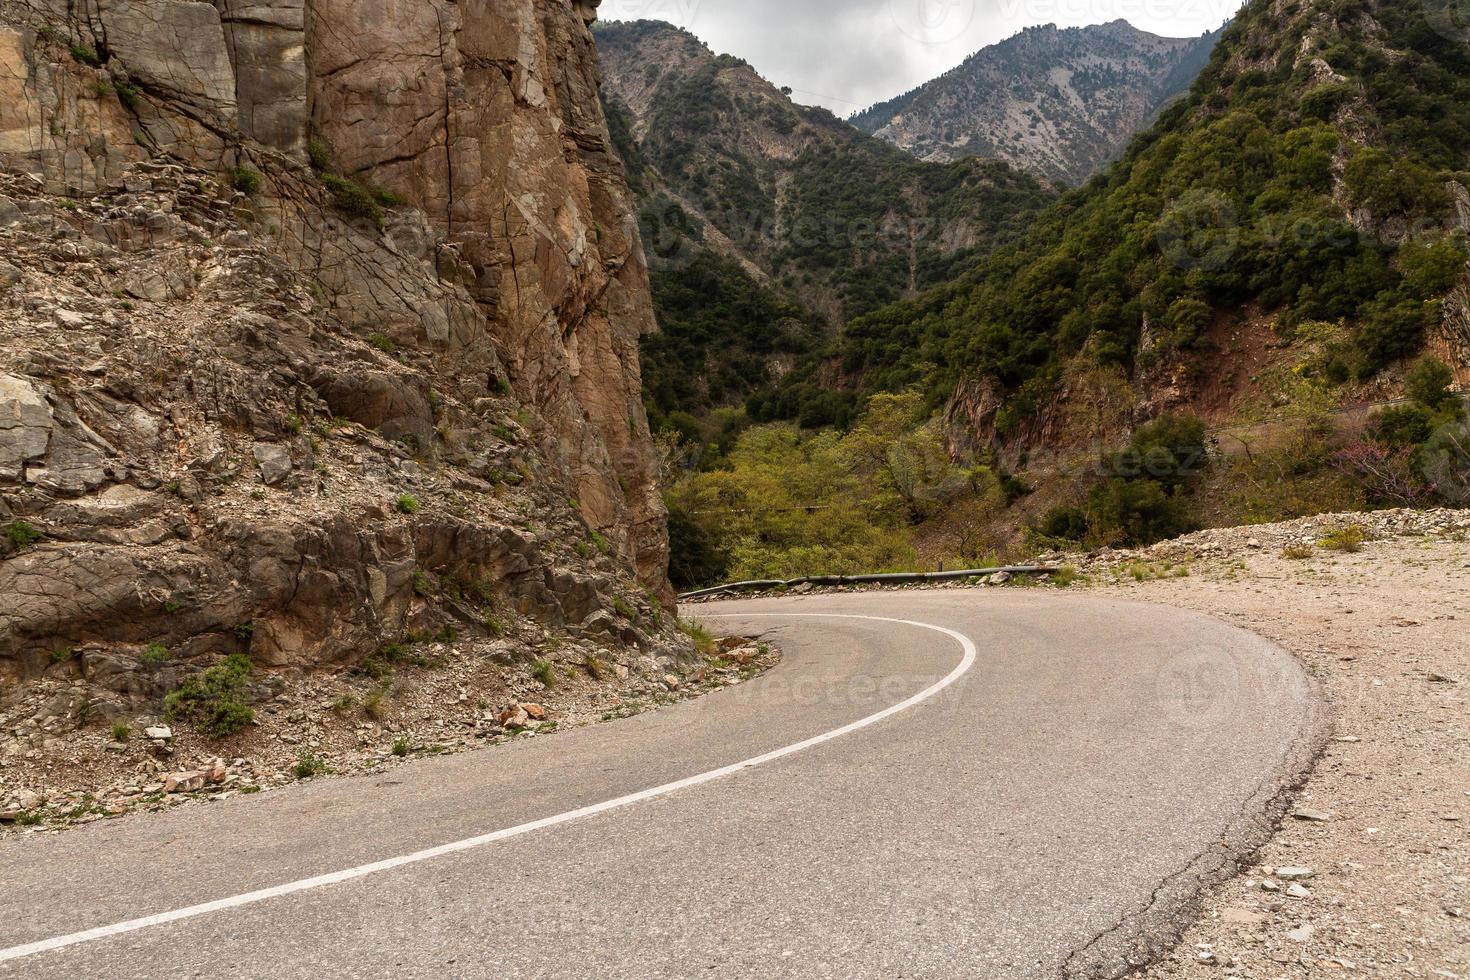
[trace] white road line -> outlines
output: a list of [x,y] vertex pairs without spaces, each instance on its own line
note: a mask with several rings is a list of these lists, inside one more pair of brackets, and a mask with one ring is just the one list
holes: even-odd
[[0,950],[0,963],[76,945],[332,885],[475,848],[691,788],[810,749],[883,721],[937,695],[968,672],[977,658],[977,647],[969,638],[953,630],[927,623],[873,616],[807,613],[777,614],[731,614],[714,618],[821,618],[867,620],[928,629],[948,636],[961,644],[965,655],[957,667],[934,685],[879,712],[839,728],[753,758],[656,787],[479,836],[380,861],[196,905],[20,945]]

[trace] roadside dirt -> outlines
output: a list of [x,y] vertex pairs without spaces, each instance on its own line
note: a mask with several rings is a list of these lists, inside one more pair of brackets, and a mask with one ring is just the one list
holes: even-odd
[[1465,755],[1470,736],[1470,547],[1460,526],[1404,535],[1373,515],[1357,519],[1386,538],[1367,542],[1359,554],[1316,550],[1312,558],[1285,558],[1281,550],[1291,543],[1304,550],[1322,531],[1304,523],[1212,533],[1222,548],[1217,556],[1192,564],[1188,577],[1153,578],[1146,567],[1139,582],[1127,568],[1101,590],[1209,613],[1276,641],[1299,658],[1321,685],[1334,719],[1333,737],[1283,825],[1240,876],[1205,896],[1200,917],[1169,957],[1140,972],[1150,978],[1288,978],[1332,976],[1470,978],[1470,766]]

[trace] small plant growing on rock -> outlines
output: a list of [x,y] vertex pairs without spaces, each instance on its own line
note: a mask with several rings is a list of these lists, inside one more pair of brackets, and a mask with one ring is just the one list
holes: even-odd
[[309,162],[313,169],[320,171],[327,171],[332,169],[333,163],[331,153],[324,143],[319,140],[314,139],[309,141],[306,148]]
[[306,779],[329,772],[326,762],[314,753],[306,752],[300,756],[294,766],[292,771],[297,779]]
[[604,680],[608,677],[610,672],[607,663],[600,658],[593,656],[588,656],[585,661],[584,665],[590,676],[594,679],[600,681]]
[[1303,543],[1294,543],[1286,546],[1282,552],[1282,557],[1289,560],[1304,560],[1312,558],[1315,553],[1315,549],[1311,545]]
[[396,350],[396,346],[392,340],[385,335],[380,333],[374,333],[368,335],[365,339],[369,345],[383,353],[392,355]]
[[115,742],[124,743],[130,739],[131,735],[131,728],[126,722],[115,722],[111,728],[111,736]]
[[255,170],[239,165],[230,172],[230,184],[236,190],[249,195],[256,193],[262,182],[262,175]]
[[433,578],[423,570],[415,570],[412,577],[412,585],[414,593],[421,597],[428,597],[434,595],[437,591]]
[[24,548],[41,540],[44,536],[42,532],[29,522],[18,518],[4,527],[4,537],[14,548]]
[[383,210],[373,192],[354,181],[334,174],[324,172],[319,174],[319,178],[331,194],[338,210],[351,217],[366,219],[381,227],[383,223]]
[[193,719],[207,735],[222,737],[238,732],[254,720],[254,711],[243,702],[245,680],[252,668],[250,659],[242,654],[232,654],[223,662],[188,680],[165,698],[165,714],[170,721],[184,718]]
[[163,665],[169,658],[170,654],[168,649],[163,644],[155,642],[148,645],[139,655],[139,661],[144,667],[155,670]]
[[614,596],[612,602],[614,609],[618,615],[627,620],[635,621],[639,618],[636,609],[628,602],[620,596]]
[[369,717],[375,720],[381,719],[385,713],[384,701],[390,689],[391,682],[384,680],[364,698],[362,706],[363,712]]
[[391,750],[392,754],[396,757],[404,757],[408,755],[410,747],[407,737],[399,737],[393,742]]
[[713,654],[716,645],[715,638],[711,632],[696,620],[679,619],[679,628],[692,639],[700,655],[707,657]]
[[92,46],[81,43],[77,43],[70,46],[70,53],[75,60],[81,63],[95,68],[101,64],[101,60],[97,52]]
[[137,86],[129,82],[115,82],[114,87],[115,93],[122,104],[130,110],[135,111],[142,94],[141,89]]
[[414,495],[405,493],[399,496],[395,503],[395,508],[400,514],[411,515],[420,512],[420,503]]
[[1319,542],[1322,547],[1332,551],[1343,553],[1359,553],[1367,540],[1367,532],[1361,524],[1354,523],[1345,526],[1323,537]]
[[546,687],[551,688],[555,686],[556,676],[554,665],[550,661],[544,660],[536,660],[532,666],[532,675]]
[[69,647],[59,647],[51,651],[49,658],[51,664],[55,665],[63,663],[71,659],[74,654],[74,650]]
[[300,435],[303,430],[304,424],[303,420],[299,414],[292,413],[287,416],[285,424],[286,431],[292,435]]

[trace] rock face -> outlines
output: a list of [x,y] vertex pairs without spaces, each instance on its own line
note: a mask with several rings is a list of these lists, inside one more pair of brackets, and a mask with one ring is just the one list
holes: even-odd
[[1000,157],[1018,167],[1060,181],[1080,185],[1120,153],[1135,133],[1150,123],[1160,109],[1187,88],[1206,63],[1219,35],[1179,39],[1154,36],[1121,21],[1081,28],[1036,27],[976,53],[955,69],[904,95],[853,116],[853,124],[926,160],[952,160],[968,156]]
[[[202,657],[243,647],[263,663],[300,666],[360,658],[393,633],[444,620],[483,620],[482,606],[571,630],[621,595],[669,600],[665,520],[640,393],[638,338],[654,329],[646,269],[621,165],[609,148],[586,0],[382,1],[227,0],[0,0],[0,388],[0,525],[20,521],[42,533],[42,542],[0,542],[0,672],[35,670],[56,647],[84,647],[98,669],[148,642]],[[657,643],[655,630],[635,630],[631,643]]]

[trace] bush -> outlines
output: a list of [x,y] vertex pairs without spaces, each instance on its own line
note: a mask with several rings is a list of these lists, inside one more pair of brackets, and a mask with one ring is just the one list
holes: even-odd
[[420,509],[420,503],[414,495],[405,493],[399,496],[395,503],[395,507],[398,512],[406,515],[410,515],[418,513]]
[[18,518],[4,527],[4,537],[14,548],[23,548],[40,541],[44,536],[42,532],[29,522]]
[[1109,476],[1130,479],[1142,478],[1152,480],[1169,489],[1182,487],[1201,474],[1207,464],[1206,428],[1202,420],[1191,416],[1166,415],[1136,430],[1127,449],[1105,460],[1105,471]]
[[313,139],[307,143],[307,156],[312,168],[320,172],[325,172],[333,169],[333,160],[329,149],[321,141]]
[[551,688],[555,686],[556,676],[554,665],[550,661],[544,660],[536,660],[532,666],[532,675],[546,687]]
[[241,166],[233,169],[230,174],[230,184],[236,190],[246,194],[254,194],[259,188],[263,179],[260,173],[252,169]]
[[79,62],[95,68],[101,64],[101,60],[97,52],[92,46],[80,43],[71,45],[69,50],[73,58]]
[[1343,553],[1356,553],[1361,551],[1367,539],[1367,532],[1361,524],[1354,523],[1345,526],[1323,537],[1319,543],[1323,548]]
[[409,740],[405,737],[399,737],[393,742],[391,750],[392,754],[396,757],[404,757],[408,755],[410,747]]
[[1449,408],[1458,415],[1463,409],[1458,396],[1452,390],[1454,375],[1452,369],[1442,361],[1432,356],[1426,356],[1417,363],[1406,378],[1406,394],[1417,404],[1435,412]]
[[1080,542],[1086,538],[1088,531],[1088,517],[1081,509],[1073,507],[1057,507],[1048,513],[1036,529],[1038,533],[1047,538],[1065,541]]
[[236,733],[254,721],[254,711],[243,702],[245,680],[252,668],[250,659],[242,654],[232,654],[223,662],[186,681],[165,698],[165,714],[170,721],[185,718],[193,721],[207,734],[216,738]]
[[1430,437],[1434,428],[1434,417],[1431,411],[1421,405],[1416,404],[1386,408],[1374,415],[1370,427],[1370,434],[1374,440],[1386,446],[1397,448],[1413,447],[1423,443]]
[[331,193],[337,208],[350,217],[366,219],[379,226],[383,224],[383,210],[371,191],[354,181],[334,174],[324,172],[319,174],[319,178]]
[[163,644],[154,642],[148,645],[139,655],[139,663],[150,669],[156,669],[162,666],[169,658],[170,654],[168,649]]
[[1132,479],[1114,478],[1094,489],[1090,498],[1091,528],[1108,542],[1132,545],[1144,545],[1175,537],[1196,529],[1178,496],[1169,493],[1164,485],[1153,479]]
[[296,778],[304,779],[323,774],[329,771],[326,762],[314,753],[306,752],[299,757],[292,770]]

